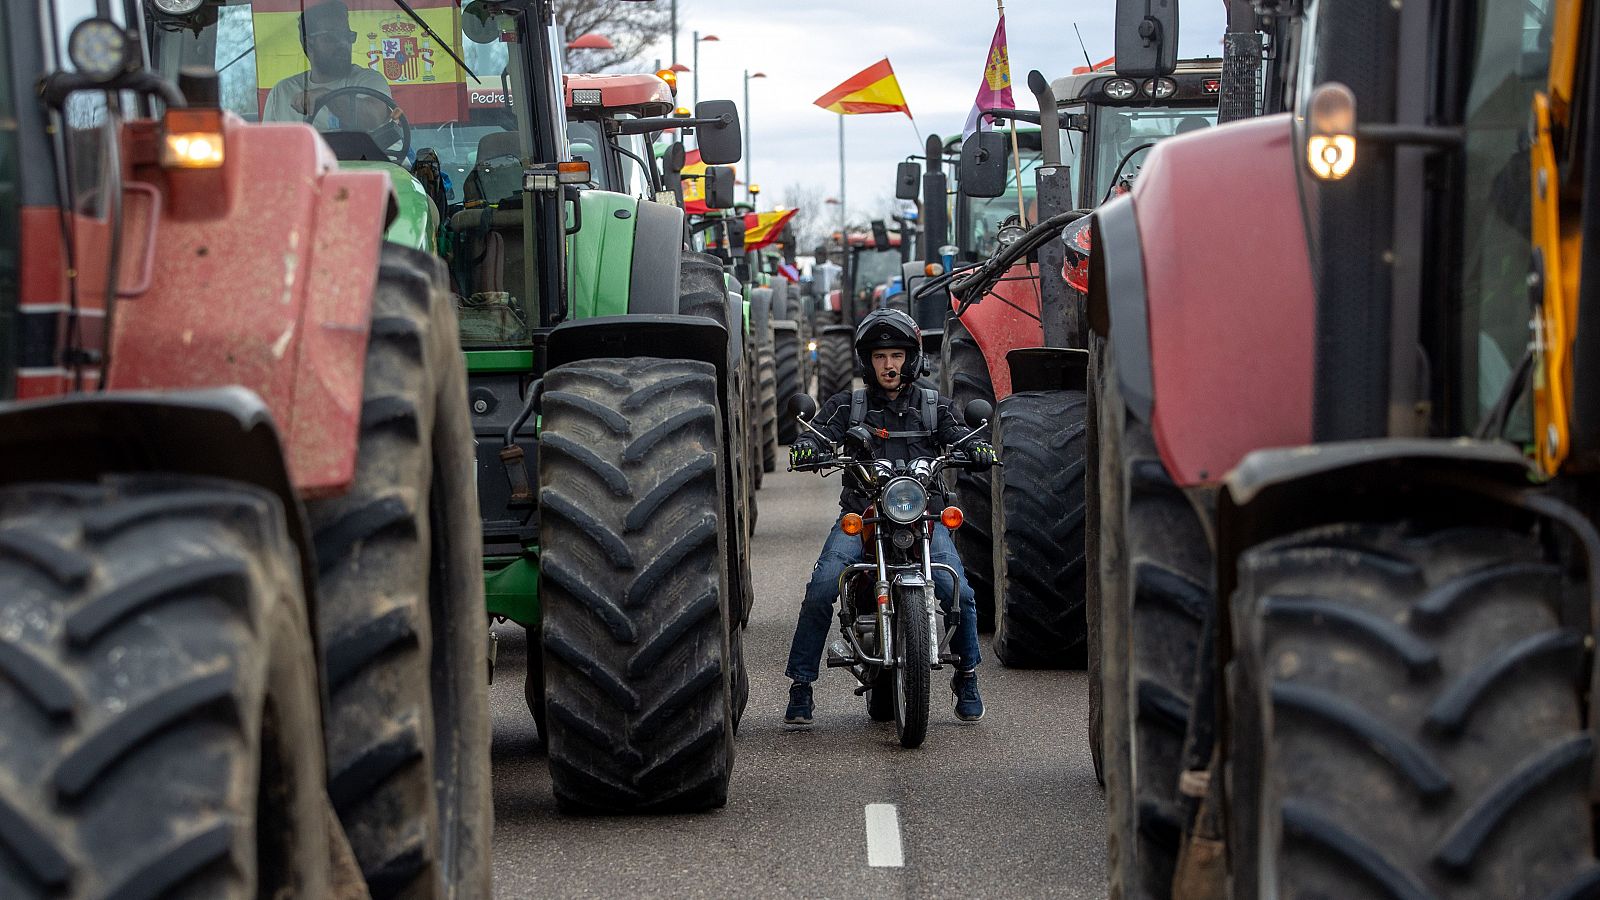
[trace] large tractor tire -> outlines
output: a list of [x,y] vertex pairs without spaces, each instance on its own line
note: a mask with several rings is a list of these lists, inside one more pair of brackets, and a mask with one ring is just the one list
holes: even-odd
[[1000,402],[994,432],[995,446],[1006,464],[993,478],[994,577],[996,604],[994,651],[1005,666],[1016,668],[1083,668],[1086,660],[1086,628],[1084,615],[1086,395],[1080,391],[1015,392]]
[[329,897],[331,843],[317,671],[296,549],[288,537],[281,501],[252,487],[208,479],[141,476],[88,484],[22,484],[0,489],[0,666],[0,713],[6,724],[0,754],[0,896],[11,898],[191,897]]
[[1588,791],[1595,740],[1582,719],[1587,628],[1564,626],[1558,616],[1571,589],[1529,528],[1392,524],[1333,524],[1273,541],[1243,553],[1232,607],[1237,676],[1234,682],[1230,777],[1236,888],[1240,897],[1415,898],[1593,897],[1598,883]]
[[769,343],[760,348],[758,355],[758,377],[761,417],[760,429],[762,456],[760,468],[766,472],[776,471],[778,442],[777,425],[779,406],[775,353],[773,345]]
[[373,897],[485,895],[489,890],[492,811],[489,778],[490,722],[484,685],[487,642],[473,443],[454,307],[441,259],[385,243],[375,293],[364,378],[354,483],[344,495],[306,504],[320,573],[316,623],[326,663],[329,791]]
[[741,356],[737,346],[743,339],[742,327],[726,287],[727,282],[720,261],[709,254],[685,252],[680,263],[679,314],[705,316],[716,321],[728,330],[730,344],[728,385],[732,386],[727,418],[722,424],[727,461],[723,482],[727,491],[725,517],[728,524],[728,563],[730,574],[730,606],[737,612],[736,621],[748,621],[754,595],[749,553],[755,511],[754,492],[750,484],[750,455],[746,414],[746,377],[739,363]]
[[[1105,391],[1097,401],[1100,443],[1100,646],[1126,650],[1099,654],[1102,689],[1102,762],[1106,790],[1110,895],[1128,900],[1168,897],[1181,840],[1178,786],[1204,616],[1212,601],[1212,551],[1197,513],[1163,467],[1148,426],[1128,414],[1113,377],[1105,377]],[[1108,346],[1103,371],[1114,372],[1113,348]]]
[[546,375],[540,450],[543,644],[549,763],[555,796],[563,810],[620,813],[698,810],[725,804],[734,757],[732,626],[739,612],[729,608],[724,559],[728,545],[720,414],[713,366],[696,361],[633,358],[592,360],[559,366]]
[[[955,474],[953,499],[965,514],[965,524],[953,534],[961,559],[974,561],[967,568],[967,578],[974,592],[980,631],[991,631],[994,627],[994,587],[992,566],[984,563],[994,557],[991,471],[973,472],[962,470]],[[995,397],[987,362],[979,346],[959,320],[952,318],[948,322],[942,349],[940,394],[954,400],[958,411],[974,399],[982,399],[994,405]]]
[[776,441],[781,445],[791,444],[798,435],[800,427],[789,407],[792,398],[806,389],[803,379],[802,356],[804,349],[797,326],[792,323],[778,323],[774,329],[774,359],[775,393],[777,416],[775,426]]
[[819,407],[836,394],[852,388],[854,379],[854,367],[853,336],[849,328],[831,327],[824,330],[818,338],[817,402]]

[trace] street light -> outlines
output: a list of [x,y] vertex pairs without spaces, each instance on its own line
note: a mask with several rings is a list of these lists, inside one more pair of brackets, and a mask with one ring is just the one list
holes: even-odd
[[[744,114],[743,129],[745,140],[744,162],[746,171],[746,180],[748,184],[751,179],[752,154],[751,147],[752,135],[749,90],[749,82],[753,79],[764,79],[768,77],[762,72],[751,73],[747,68],[744,72],[743,84],[744,104],[743,110]],[[747,197],[754,206],[755,200],[755,190],[747,190]]]
[[694,77],[694,83],[693,100],[696,107],[698,107],[700,71],[698,62],[699,44],[703,42],[720,42],[720,38],[713,34],[708,34],[703,37],[695,30],[692,34],[693,40],[693,61],[692,66]]
[[566,45],[567,50],[615,50],[614,44],[607,36],[597,33],[587,33],[573,40]]

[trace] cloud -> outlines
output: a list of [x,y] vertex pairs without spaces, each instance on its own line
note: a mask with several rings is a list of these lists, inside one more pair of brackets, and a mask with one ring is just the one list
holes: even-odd
[[[693,66],[692,32],[718,35],[719,41],[701,43],[700,72],[684,75],[681,98],[687,103],[700,77],[700,99],[731,98],[743,104],[743,72],[764,72],[767,78],[750,81],[751,108],[745,120],[751,132],[753,179],[764,187],[763,206],[781,202],[783,186],[795,183],[816,185],[833,197],[839,193],[838,116],[813,106],[812,101],[851,75],[887,55],[895,70],[917,124],[898,114],[845,117],[847,198],[853,217],[886,216],[893,191],[894,164],[923,148],[918,136],[959,134],[976,94],[997,15],[993,0],[811,0],[805,4],[764,0],[679,0],[678,62]],[[1097,62],[1111,55],[1114,0],[1074,3],[1063,0],[1011,0],[1006,7],[1010,58],[1019,107],[1034,105],[1023,84],[1030,68],[1053,79],[1084,63],[1084,52],[1072,27],[1076,20],[1089,56]],[[1189,3],[1183,9],[1180,55],[1218,56],[1225,20],[1223,3]],[[664,36],[645,56],[645,62],[671,63],[671,42]]]

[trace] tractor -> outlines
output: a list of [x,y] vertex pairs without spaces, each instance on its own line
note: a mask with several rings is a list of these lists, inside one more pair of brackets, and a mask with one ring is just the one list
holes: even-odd
[[384,173],[340,168],[330,147],[308,124],[248,124],[225,105],[230,73],[202,66],[150,67],[163,50],[156,10],[130,0],[104,15],[71,24],[53,2],[0,4],[0,527],[0,707],[8,724],[0,756],[0,895],[8,897],[206,896],[488,897],[492,811],[477,499],[471,480],[473,442],[449,276],[437,256],[383,240],[406,207]]
[[[1088,650],[1082,597],[1086,569],[1083,551],[1084,337],[1082,294],[1059,276],[1066,246],[1052,236],[1065,231],[1066,241],[1086,241],[1087,221],[1080,211],[1092,209],[1130,182],[1153,145],[1170,137],[1210,127],[1216,118],[1222,71],[1218,60],[1187,60],[1159,78],[1133,78],[1108,66],[1088,67],[1048,84],[1036,71],[1029,79],[1041,111],[993,110],[998,118],[1024,121],[1039,127],[1018,130],[1024,180],[1019,194],[1008,134],[980,131],[961,145],[961,166],[954,224],[959,261],[980,268],[951,282],[960,287],[943,334],[941,376],[945,393],[963,404],[979,398],[996,405],[996,436],[1011,460],[1003,471],[959,474],[955,490],[970,518],[955,537],[964,558],[979,561],[968,574],[978,598],[980,621],[994,627],[996,656],[1009,667],[1083,667]],[[1014,247],[1027,247],[1026,257],[1007,252]],[[1005,270],[993,266],[1000,258],[1011,261]],[[1019,207],[1034,228],[1025,230]]]
[[[1600,141],[1592,111],[1600,100],[1600,17],[1587,2],[1374,2],[1268,4],[1278,89],[1264,95],[1292,111],[1237,122],[1155,147],[1130,193],[1095,210],[1089,263],[1091,511],[1089,600],[1101,647],[1089,735],[1104,770],[1112,897],[1577,897],[1596,891],[1596,662],[1600,407],[1590,366],[1600,359],[1593,227]],[[1142,2],[1118,4],[1119,30],[1166,34],[1165,10]],[[1159,78],[1159,51],[1142,58],[1136,45],[1117,61]],[[1227,241],[1188,239],[1227,221]]]
[[[467,372],[463,393],[476,443],[475,473],[485,604],[473,626],[494,670],[489,616],[519,624],[530,636],[525,695],[546,747],[553,791],[562,810],[607,812],[700,809],[724,804],[733,758],[733,733],[742,668],[736,629],[749,594],[738,463],[736,337],[720,264],[685,250],[683,212],[669,205],[594,188],[591,162],[571,159],[550,0],[363,0],[353,3],[283,0],[151,4],[148,46],[163,73],[202,64],[220,72],[222,104],[247,120],[282,116],[314,124],[345,171],[382,172],[401,198],[388,238],[432,253],[445,264]],[[693,116],[633,120],[640,129],[698,126],[701,151],[711,163],[738,158],[737,112],[727,102],[706,102]]]

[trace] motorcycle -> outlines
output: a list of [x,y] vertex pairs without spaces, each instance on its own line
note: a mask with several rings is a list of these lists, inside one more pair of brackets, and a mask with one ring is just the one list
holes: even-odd
[[[808,394],[794,396],[789,407],[803,428],[834,451],[831,459],[791,467],[795,471],[829,472],[851,470],[868,492],[871,501],[864,514],[848,513],[840,519],[843,531],[862,540],[865,561],[848,566],[838,579],[837,606],[841,637],[828,648],[827,667],[848,669],[860,683],[855,695],[866,695],[870,717],[875,721],[894,720],[899,741],[904,748],[920,747],[926,735],[929,713],[931,672],[960,661],[948,648],[961,620],[959,578],[954,568],[931,560],[932,532],[937,522],[952,530],[962,525],[962,512],[952,505],[937,513],[928,511],[928,501],[946,470],[978,467],[960,448],[988,426],[993,406],[980,399],[967,404],[963,415],[970,430],[938,457],[891,461],[873,458],[870,448],[873,430],[862,424],[847,431],[841,448],[810,425],[818,407]],[[946,629],[940,627],[940,609],[934,598],[933,572],[942,568],[958,583]]]

